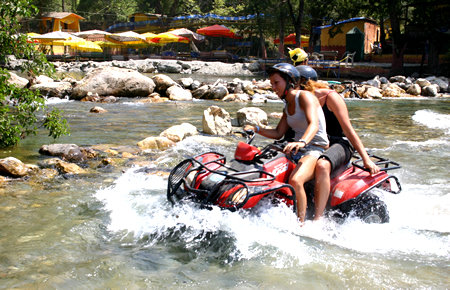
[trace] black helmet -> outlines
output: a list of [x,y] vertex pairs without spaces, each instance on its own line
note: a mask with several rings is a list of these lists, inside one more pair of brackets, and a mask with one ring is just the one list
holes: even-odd
[[300,80],[300,75],[298,71],[292,64],[286,63],[279,63],[267,69],[267,73],[270,75],[277,72],[284,76],[282,77],[287,76],[290,82],[295,86]]
[[309,79],[316,81],[318,80],[318,75],[316,71],[311,67],[306,65],[298,65],[300,66],[296,66],[296,68],[299,74],[300,74],[300,78],[304,78],[308,80],[311,80]]

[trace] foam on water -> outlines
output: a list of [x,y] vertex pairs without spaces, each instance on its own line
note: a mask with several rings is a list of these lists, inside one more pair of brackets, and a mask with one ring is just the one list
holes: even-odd
[[172,207],[166,199],[165,192],[168,181],[161,177],[138,172],[133,168],[124,173],[112,186],[98,191],[95,196],[104,203],[105,210],[109,211],[111,221],[108,227],[111,232],[132,232],[137,240],[144,235],[151,235],[155,241],[164,239],[169,235],[169,231],[179,231],[186,248],[196,248],[209,237],[204,233],[213,233],[224,232],[233,239],[233,259],[253,259],[263,256],[272,260],[273,266],[278,268],[291,267],[293,263],[298,264],[308,263],[320,258],[312,240],[323,242],[343,248],[366,253],[391,254],[415,254],[421,256],[437,256],[444,257],[450,254],[449,226],[447,222],[450,217],[450,198],[446,195],[424,196],[422,190],[414,185],[410,185],[405,188],[406,193],[398,195],[387,194],[382,196],[387,203],[391,218],[390,224],[365,224],[357,219],[350,218],[340,225],[326,218],[318,222],[307,221],[304,226],[300,227],[292,210],[283,204],[275,206],[268,201],[252,211],[232,212],[215,208],[211,210],[201,209],[189,203]]
[[415,113],[412,117],[412,119],[416,122],[433,129],[439,129],[443,130],[447,133],[445,134],[450,134],[450,115],[448,114],[442,114],[429,110],[420,110],[415,112]]
[[45,104],[48,105],[58,104],[62,103],[73,102],[73,100],[69,100],[69,96],[65,96],[64,98],[52,97],[48,98],[48,97],[43,98],[45,99]]

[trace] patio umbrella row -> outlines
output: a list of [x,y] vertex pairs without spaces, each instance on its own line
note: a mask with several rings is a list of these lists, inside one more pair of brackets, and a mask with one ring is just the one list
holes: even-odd
[[[65,32],[57,31],[44,34],[29,33],[28,37],[35,42],[46,45],[55,45],[68,46],[83,51],[89,51],[102,52],[102,46],[129,46],[136,47],[152,45],[162,45],[173,42],[188,43],[193,39],[194,40],[202,39],[202,36],[192,32],[191,39],[181,35],[177,35],[176,33],[185,34],[189,34],[185,31],[175,31],[175,33],[170,32],[157,34],[149,33],[140,34],[130,31],[114,34],[98,30],[93,30],[76,33],[76,35]],[[91,41],[87,39],[101,39],[103,40]]]
[[49,45],[54,45],[69,46],[76,49],[81,51],[98,52],[103,52],[102,48],[97,44],[91,41],[88,41],[84,39],[68,33],[60,31],[56,31],[40,35],[38,34],[28,34],[28,37],[42,44]]
[[137,48],[141,47],[145,47],[149,45],[164,45],[168,43],[181,43],[200,42],[205,40],[205,36],[221,37],[225,37],[238,39],[241,38],[230,29],[222,25],[214,25],[198,29],[197,33],[185,28],[181,28],[158,34],[150,33],[139,34],[132,31],[123,32],[114,34],[99,30],[92,30],[80,32],[72,34],[60,31],[56,31],[44,34],[29,33],[28,36],[31,41],[46,45],[52,45],[69,46],[80,51],[99,52],[103,52],[102,47],[110,47],[125,46]]

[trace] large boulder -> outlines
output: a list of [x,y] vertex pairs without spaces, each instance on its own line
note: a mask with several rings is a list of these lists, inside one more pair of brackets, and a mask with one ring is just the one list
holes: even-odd
[[9,72],[10,76],[9,80],[8,78],[8,83],[11,84],[12,84],[20,88],[23,88],[27,86],[29,82],[26,78],[23,78],[15,74],[16,73]]
[[368,86],[366,90],[361,96],[366,99],[380,99],[382,98],[382,94],[380,89],[376,87],[372,86]]
[[56,156],[60,157],[65,160],[76,162],[84,161],[87,157],[87,152],[75,144],[51,144],[49,145],[44,145],[39,149],[39,153],[43,155],[52,156]]
[[448,92],[449,84],[449,80],[447,78],[443,77],[438,77],[440,78],[436,78],[430,82],[434,83],[432,84],[437,84],[439,87],[439,91],[443,93]]
[[232,131],[231,118],[229,113],[225,110],[216,106],[212,106],[204,111],[203,116],[202,122],[203,132],[207,134],[218,135],[230,135]]
[[208,97],[210,90],[210,86],[208,85],[204,85],[192,91],[192,94],[194,98],[200,99],[204,99],[208,98]]
[[181,141],[187,137],[195,135],[199,134],[198,133],[197,128],[194,126],[188,123],[181,123],[183,124],[173,126],[167,129],[160,134],[161,137],[165,137],[169,139],[174,142],[178,142]]
[[229,94],[225,96],[222,100],[222,101],[227,102],[247,102],[251,99],[250,98],[247,94],[243,93],[235,93],[233,94]]
[[58,158],[50,158],[39,162],[39,166],[42,168],[52,168],[57,169],[59,173],[64,174],[83,174],[87,172],[85,170],[74,163],[67,162]]
[[210,91],[209,95],[211,99],[219,99],[217,100],[223,99],[227,94],[228,96],[228,92],[227,88],[223,85],[218,85],[213,87],[212,87]]
[[253,73],[249,70],[247,65],[242,63],[231,63],[213,62],[209,62],[193,61],[189,64],[191,64],[191,70],[197,74],[208,75],[228,76],[245,75],[253,75]]
[[52,97],[61,97],[66,95],[70,95],[72,91],[72,84],[69,82],[55,82],[50,82],[36,84],[31,86],[30,89],[34,91],[39,90],[39,91],[43,96]]
[[363,84],[365,84],[378,88],[382,87],[381,86],[381,81],[379,80],[379,76],[374,77],[376,78],[363,82]]
[[161,74],[157,74],[152,77],[153,82],[154,81],[156,88],[155,86],[156,91],[160,92],[160,93],[164,94],[169,87],[176,85],[176,83],[173,79],[166,75]]
[[420,78],[416,80],[415,83],[419,85],[422,88],[428,86],[432,85],[430,84],[432,83],[428,80],[423,78]]
[[159,136],[157,137],[148,137],[143,140],[139,141],[137,144],[139,148],[143,150],[148,149],[153,149],[164,150],[175,145],[175,142],[172,141],[166,137]]
[[181,72],[183,68],[182,65],[176,62],[172,61],[166,61],[162,60],[157,64],[157,68],[159,72],[170,73],[179,73]]
[[431,84],[433,85],[429,85],[422,88],[422,93],[424,96],[435,97],[438,95],[439,90],[439,86],[436,84]]
[[409,86],[406,92],[411,95],[417,96],[421,94],[421,88],[419,84],[413,84]]
[[45,75],[38,75],[40,76],[36,76],[32,81],[32,84],[42,84],[54,82],[55,81],[51,78]]
[[81,99],[86,96],[89,92],[96,93],[101,96],[104,95],[108,95],[130,97],[144,97],[154,92],[155,84],[152,79],[149,78],[136,71],[132,70],[115,67],[106,67],[104,68],[97,68],[91,71],[73,88],[72,95],[73,99]]
[[6,176],[18,177],[22,177],[28,174],[28,167],[21,161],[13,157],[9,157],[1,159],[0,160],[0,174]]
[[405,82],[406,78],[407,77],[399,75],[397,76],[393,76],[388,80],[392,83],[396,82],[403,83]]
[[405,90],[404,90],[397,85],[395,84],[389,84],[383,91],[382,93],[383,97],[388,98],[392,98],[401,97],[405,94]]
[[139,72],[142,73],[151,73],[155,72],[156,68],[155,68],[151,59],[145,59],[147,60],[143,60],[137,61],[136,67]]
[[192,94],[190,90],[184,89],[181,87],[177,85],[173,85],[167,89],[166,94],[168,96],[170,100],[177,101],[188,101],[193,99]]
[[255,107],[246,107],[237,111],[237,117],[239,126],[249,125],[253,125],[264,126],[268,125],[268,118],[267,113],[262,110],[262,109]]
[[181,78],[179,81],[180,85],[184,88],[187,89],[191,88],[191,87],[194,82],[195,81],[191,78],[189,77],[187,78]]

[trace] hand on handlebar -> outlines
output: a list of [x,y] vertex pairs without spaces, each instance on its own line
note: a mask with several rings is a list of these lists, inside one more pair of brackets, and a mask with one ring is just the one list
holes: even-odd
[[284,149],[284,153],[288,155],[292,153],[295,155],[296,154],[303,148],[305,147],[305,143],[303,142],[291,142],[287,144]]
[[243,128],[243,129],[246,133],[250,134],[250,132],[252,132],[251,134],[254,134],[256,132],[256,128],[254,126],[250,125],[245,125]]

